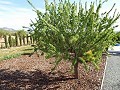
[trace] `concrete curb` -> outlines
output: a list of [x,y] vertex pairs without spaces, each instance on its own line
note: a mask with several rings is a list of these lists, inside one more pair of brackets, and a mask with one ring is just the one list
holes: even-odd
[[108,56],[107,56],[105,64],[105,67],[103,75],[102,82],[100,90],[102,90],[103,86],[103,84],[105,77],[105,73],[107,65]]

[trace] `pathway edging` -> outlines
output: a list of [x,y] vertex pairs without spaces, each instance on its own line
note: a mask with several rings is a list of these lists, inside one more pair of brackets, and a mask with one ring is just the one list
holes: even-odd
[[105,77],[105,73],[107,65],[108,56],[107,56],[105,64],[105,67],[102,79],[102,82],[100,90],[102,90],[103,84]]

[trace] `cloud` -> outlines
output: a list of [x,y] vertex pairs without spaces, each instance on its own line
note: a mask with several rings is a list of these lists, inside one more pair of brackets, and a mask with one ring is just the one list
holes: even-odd
[[[22,29],[22,26],[24,26],[28,27],[31,22],[31,20],[33,20],[37,17],[35,12],[33,11],[32,10],[32,9],[27,8],[15,7],[14,4],[10,3],[11,2],[4,2],[0,1],[0,27],[5,27],[12,28],[17,30]],[[44,9],[40,8],[37,8],[41,11],[44,12]],[[3,3],[6,4],[11,4],[13,5],[6,6],[8,5],[3,5]]]
[[26,8],[22,10],[20,10],[18,9],[17,11],[17,7],[15,10],[8,12],[10,13],[4,12],[5,13],[1,12],[0,12],[2,15],[0,19],[0,27],[8,27],[16,29],[21,29],[23,25],[24,26],[29,26],[29,23],[31,23],[30,19],[34,19],[36,16],[36,15],[33,11],[28,9],[28,11]]
[[0,1],[0,4],[5,5],[12,5],[14,3],[7,1]]
[[[29,26],[30,22],[31,23],[30,19],[34,20],[36,17],[37,17],[35,12],[30,8],[16,7],[17,6],[13,3],[9,1],[1,0],[0,1],[0,27],[6,27],[13,28],[19,30],[17,29],[22,29],[22,26],[27,26],[25,27]],[[104,12],[110,10],[110,9],[109,5],[108,7],[104,7],[101,12]],[[42,12],[46,11],[42,8],[37,8]],[[115,23],[119,25],[120,25],[120,19]],[[114,8],[118,8],[117,11],[120,12],[119,5],[116,7]],[[120,26],[114,30],[119,31]],[[113,13],[112,11],[110,15],[111,15],[112,17]]]

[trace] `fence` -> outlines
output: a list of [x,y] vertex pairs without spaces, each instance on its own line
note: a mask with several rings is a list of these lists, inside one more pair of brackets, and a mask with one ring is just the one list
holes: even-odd
[[28,35],[24,36],[21,37],[16,34],[14,35],[16,36],[6,35],[1,38],[0,39],[0,47],[1,49],[4,48],[14,47],[19,46],[27,45],[34,44],[34,40],[32,36]]

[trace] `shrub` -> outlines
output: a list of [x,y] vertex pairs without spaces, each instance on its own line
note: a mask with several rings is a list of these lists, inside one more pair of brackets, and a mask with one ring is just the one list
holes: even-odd
[[98,70],[98,62],[101,60],[102,54],[110,45],[114,44],[116,40],[114,40],[115,34],[113,30],[114,30],[114,26],[113,25],[120,16],[118,13],[115,17],[115,12],[113,17],[109,17],[109,13],[110,13],[114,6],[113,6],[111,10],[103,14],[100,14],[100,10],[103,4],[103,2],[99,2],[99,3],[96,9],[94,3],[91,3],[89,9],[87,9],[87,4],[85,4],[85,9],[82,4],[79,4],[79,8],[78,10],[77,3],[72,3],[68,0],[63,1],[61,0],[57,3],[55,1],[50,4],[49,5],[47,0],[45,0],[45,9],[46,9],[45,13],[43,13],[35,8],[32,4],[28,1],[32,6],[38,17],[36,18],[36,22],[33,22],[32,26],[34,27],[34,36],[36,39],[36,44],[39,50],[43,51],[45,53],[47,59],[48,58],[54,57],[56,58],[54,70],[61,60],[69,60],[72,64],[73,69],[75,74],[75,78],[78,78],[78,72],[77,67],[78,69],[78,63],[83,63],[86,69],[90,68],[89,67],[87,63],[92,63]]

